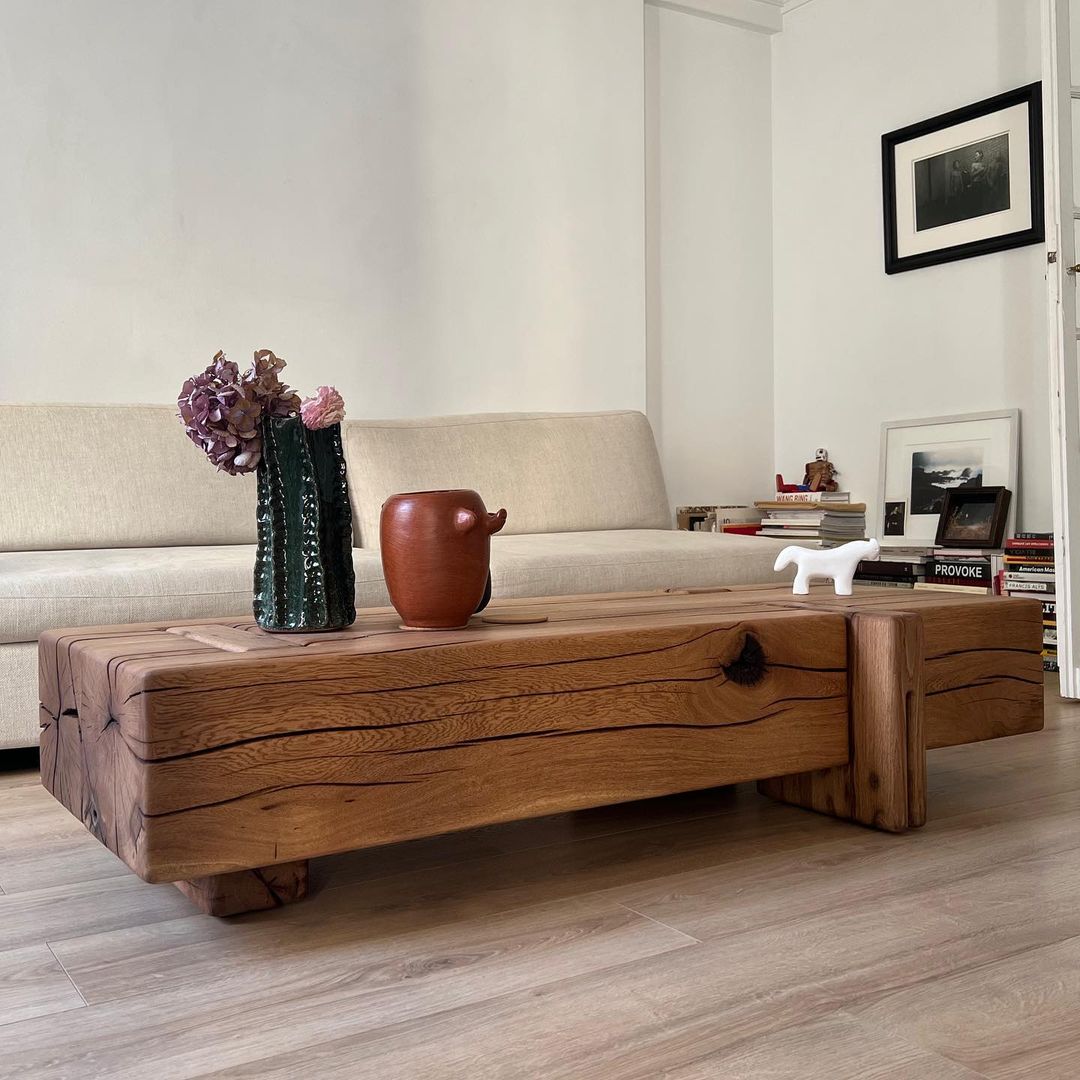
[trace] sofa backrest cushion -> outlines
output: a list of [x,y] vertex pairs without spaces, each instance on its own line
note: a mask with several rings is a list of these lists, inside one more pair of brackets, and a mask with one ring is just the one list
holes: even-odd
[[612,529],[671,528],[670,512],[658,455],[649,422],[640,412],[623,412],[574,414],[485,414],[412,420],[347,420],[343,429],[354,515],[354,544],[378,548],[381,505],[390,495],[400,492],[469,487],[479,492],[489,509],[507,508],[506,533],[534,533]]
[[256,537],[256,487],[254,475],[232,477],[218,472],[186,436],[174,406],[138,405],[0,404],[0,551],[255,543]]

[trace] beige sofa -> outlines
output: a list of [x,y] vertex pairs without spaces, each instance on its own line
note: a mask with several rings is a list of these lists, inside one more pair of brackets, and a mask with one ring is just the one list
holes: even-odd
[[[255,537],[255,478],[220,475],[186,438],[172,406],[0,405],[0,748],[31,745],[37,740],[36,638],[44,628],[233,615],[250,611]],[[344,431],[354,513],[357,605],[387,605],[378,550],[380,504],[393,492],[450,487],[475,487],[491,508],[507,507],[508,525],[492,544],[493,594],[504,597],[751,583],[773,580],[772,565],[779,544],[764,539],[676,532],[648,420],[638,412],[581,414],[501,414],[395,421],[347,420]]]

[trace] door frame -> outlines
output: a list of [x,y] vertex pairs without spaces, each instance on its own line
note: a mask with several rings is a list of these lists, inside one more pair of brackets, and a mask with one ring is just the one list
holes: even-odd
[[1080,373],[1078,369],[1077,288],[1075,227],[1078,211],[1073,185],[1075,152],[1072,130],[1073,109],[1080,109],[1080,87],[1074,87],[1070,43],[1070,0],[1042,0],[1042,24],[1046,233],[1051,455],[1051,483],[1056,559],[1056,613],[1061,692],[1065,698],[1080,698],[1080,674],[1076,666],[1077,618],[1080,613],[1079,581],[1074,570],[1080,570]]

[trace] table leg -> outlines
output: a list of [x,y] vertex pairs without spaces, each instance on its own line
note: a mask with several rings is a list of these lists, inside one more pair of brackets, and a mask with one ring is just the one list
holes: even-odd
[[306,895],[308,882],[308,860],[303,860],[271,866],[180,881],[174,883],[202,912],[216,916],[228,916],[250,911],[270,909],[302,899]]
[[761,781],[758,790],[773,798],[891,832],[900,832],[926,824],[925,738],[923,732],[923,626],[918,615],[904,612],[855,612],[848,620],[849,723],[850,759],[847,765]]

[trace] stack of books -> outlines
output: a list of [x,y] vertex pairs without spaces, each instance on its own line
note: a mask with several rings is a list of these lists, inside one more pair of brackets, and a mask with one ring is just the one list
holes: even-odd
[[914,588],[918,584],[925,581],[927,563],[930,556],[925,548],[894,547],[889,549],[883,548],[879,560],[862,562],[858,565],[854,579],[856,584],[878,587]]
[[1003,572],[1001,576],[1002,590],[1006,595],[1039,598],[1043,606],[1043,667],[1049,671],[1058,671],[1054,548],[1053,533],[1022,532],[1006,542]]
[[755,535],[760,527],[762,513],[754,507],[743,504],[713,504],[708,505],[679,506],[676,510],[677,528],[681,530],[705,532],[728,532]]
[[837,491],[833,492],[827,491],[797,491],[793,492],[776,492],[774,501],[781,503],[823,503],[850,502],[850,493]]
[[747,535],[755,535],[759,532],[762,515],[761,511],[755,507],[743,504],[721,504],[716,507],[716,532],[729,533]]
[[[754,505],[764,513],[760,535],[792,542],[803,546],[826,548],[865,538],[865,504],[826,500],[810,501],[783,500],[779,501],[759,501]],[[817,494],[813,493],[790,493],[795,494]]]
[[925,580],[918,586],[922,588],[981,595],[993,594],[996,590],[995,581],[1003,566],[1001,549],[936,548],[927,562]]

